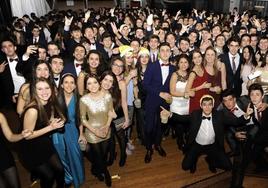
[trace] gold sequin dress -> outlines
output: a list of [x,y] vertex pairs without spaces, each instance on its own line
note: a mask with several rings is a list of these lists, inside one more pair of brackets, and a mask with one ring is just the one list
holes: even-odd
[[[108,113],[113,107],[112,98],[110,94],[106,93],[101,98],[97,99],[93,99],[88,95],[84,95],[80,100],[80,114],[81,122],[84,126],[86,124],[94,128],[103,128],[106,124],[108,120]],[[106,137],[107,138],[101,138],[97,136],[92,132],[88,129],[86,128],[85,132],[85,136],[87,140],[87,142],[92,143],[98,143],[103,141],[109,139],[111,134],[111,130],[109,129],[108,133]]]

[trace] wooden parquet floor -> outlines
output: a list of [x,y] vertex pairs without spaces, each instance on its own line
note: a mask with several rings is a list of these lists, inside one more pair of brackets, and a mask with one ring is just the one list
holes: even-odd
[[[209,171],[206,163],[203,156],[198,160],[197,171],[193,174],[183,171],[181,167],[181,162],[183,157],[182,152],[178,150],[174,139],[168,138],[170,139],[165,140],[162,144],[167,153],[167,157],[163,158],[164,157],[159,156],[157,152],[154,152],[153,157],[151,163],[147,164],[144,163],[144,159],[145,151],[144,147],[135,142],[134,143],[136,147],[132,155],[128,156],[126,164],[124,167],[119,167],[118,162],[120,157],[118,157],[113,165],[109,169],[111,175],[119,175],[121,179],[112,179],[112,187],[115,188],[178,188],[195,182],[214,175]],[[90,170],[90,164],[85,157],[84,160],[85,162],[86,180],[85,184],[81,187],[86,188],[101,188],[106,187],[104,182],[99,182],[95,177],[91,175]],[[23,188],[29,187],[30,183],[29,173],[24,169],[17,160],[17,165],[22,185]],[[39,186],[37,183],[34,187],[38,188]],[[218,172],[222,172],[219,169]]]

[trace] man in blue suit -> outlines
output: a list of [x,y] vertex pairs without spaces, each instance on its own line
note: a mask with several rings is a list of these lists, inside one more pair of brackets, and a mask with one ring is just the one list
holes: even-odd
[[145,125],[144,129],[145,139],[145,144],[147,151],[145,158],[145,163],[149,163],[151,161],[153,152],[153,144],[155,149],[161,156],[165,157],[166,153],[161,146],[162,134],[161,134],[160,111],[160,106],[164,106],[167,108],[169,108],[167,101],[171,101],[171,97],[169,89],[169,84],[172,73],[175,71],[175,67],[169,64],[169,58],[171,54],[171,49],[168,43],[161,43],[159,49],[159,54],[160,58],[155,62],[149,64],[146,70],[144,77],[144,87],[147,93],[145,104]]
[[86,54],[86,50],[84,46],[81,44],[77,44],[75,48],[74,47],[73,59],[67,60],[63,70],[62,74],[69,73],[73,74],[76,77],[78,77],[79,73],[81,72],[82,66],[84,62]]

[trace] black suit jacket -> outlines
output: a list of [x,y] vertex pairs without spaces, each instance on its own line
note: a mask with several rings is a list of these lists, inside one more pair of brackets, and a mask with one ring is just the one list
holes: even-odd
[[[236,99],[236,103],[239,108],[243,111],[246,112],[249,102],[250,104],[250,100],[247,96],[243,96],[241,97]],[[237,121],[237,117],[230,111],[225,107],[224,106],[222,110],[221,110],[225,118],[230,120],[234,122]],[[237,131],[235,130],[244,130],[244,128],[246,129],[247,124],[246,126],[247,121],[245,122],[241,122],[241,124],[238,123],[234,124],[235,126],[236,127],[232,126],[231,129],[227,129],[230,130],[234,133]],[[228,127],[226,126],[226,128],[230,128]]]
[[[0,97],[0,107],[7,107],[9,108],[13,106],[12,97],[14,94],[14,86],[11,73],[9,66],[10,65],[6,65],[5,68],[5,70],[1,73],[0,74],[0,84],[1,88]],[[16,66],[16,70],[19,74],[23,75],[24,71],[24,66],[23,62],[21,58],[19,58],[19,60]],[[1,62],[0,64],[4,63],[9,61],[5,58],[5,59],[0,61]]]
[[[226,118],[222,112],[218,111],[213,111],[212,114],[212,122],[215,134],[215,143],[224,150],[224,129],[226,125],[229,126],[236,126],[247,121],[248,120],[245,120],[243,116],[239,118],[235,118],[231,119]],[[175,121],[186,123],[189,123],[189,134],[186,147],[189,148],[194,143],[199,130],[202,122],[202,110],[197,110],[188,115],[181,115],[173,113],[173,117]]]
[[226,53],[219,56],[219,57],[221,60],[225,65],[226,71],[226,78],[227,88],[234,88],[235,94],[238,98],[241,94],[242,88],[242,80],[240,76],[242,62],[242,58],[240,56],[240,61],[235,74],[233,72],[231,64],[228,53]]
[[[39,38],[37,44],[34,45],[38,45],[43,47],[47,47],[47,41],[46,41],[44,33],[41,31],[40,32]],[[27,46],[35,44],[34,43],[32,34],[27,40]]]

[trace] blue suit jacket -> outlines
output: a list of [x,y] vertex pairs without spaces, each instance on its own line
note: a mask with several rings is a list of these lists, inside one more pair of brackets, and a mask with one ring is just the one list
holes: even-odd
[[169,74],[163,86],[162,81],[161,67],[159,61],[157,61],[153,63],[149,63],[147,68],[145,72],[143,83],[145,89],[147,93],[145,104],[145,107],[146,111],[156,109],[161,105],[167,106],[166,102],[159,96],[160,92],[165,92],[169,93],[170,92],[169,85],[172,73],[175,71],[175,67],[172,65],[169,66]]
[[78,76],[75,69],[74,60],[73,59],[71,60],[66,61],[66,62],[64,66],[64,68],[62,72],[62,75],[66,73],[70,73],[74,75],[75,77],[79,77]]

